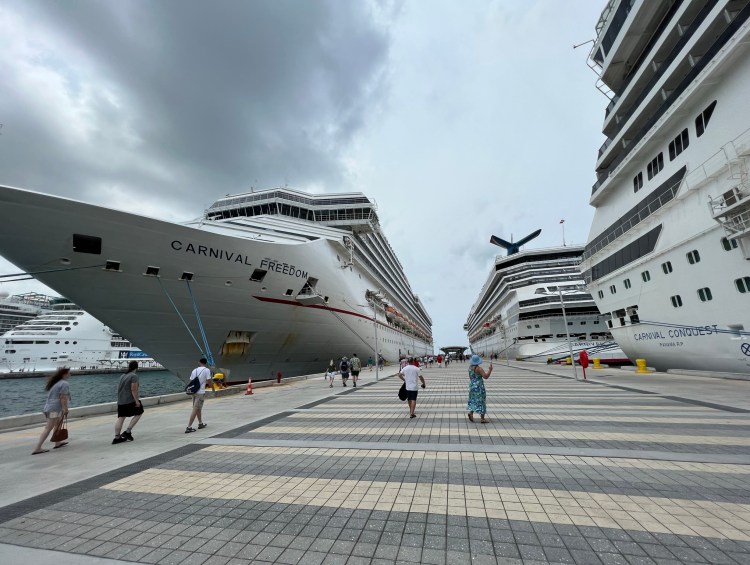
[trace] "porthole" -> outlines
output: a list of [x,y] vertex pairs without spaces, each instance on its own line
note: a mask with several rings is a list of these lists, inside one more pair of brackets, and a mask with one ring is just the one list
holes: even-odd
[[725,237],[721,237],[721,242],[722,246],[725,251],[732,251],[730,250],[735,249],[739,246],[738,245],[737,241],[733,239],[731,240]]
[[694,264],[700,262],[700,256],[697,250],[692,250],[686,254],[689,264]]
[[601,299],[603,299],[604,295],[604,292],[600,290],[598,292],[598,297]]
[[611,294],[616,294],[616,286],[614,285],[610,285],[609,289]]
[[698,289],[698,293],[699,297],[702,302],[711,301],[712,299],[712,295],[710,289],[711,288],[705,287],[704,288]]
[[631,283],[630,279],[625,279],[623,282],[626,289],[632,288],[631,287]]
[[671,261],[663,262],[661,266],[664,273],[665,274],[669,274],[673,272],[673,267],[672,269]]
[[647,270],[641,273],[642,280],[645,282],[649,282],[651,278],[650,276],[650,272]]
[[680,296],[679,295],[675,295],[670,297],[670,300],[674,308],[682,307],[683,304]]
[[750,292],[750,275],[745,277],[739,278],[734,280],[737,290],[741,293],[745,293]]

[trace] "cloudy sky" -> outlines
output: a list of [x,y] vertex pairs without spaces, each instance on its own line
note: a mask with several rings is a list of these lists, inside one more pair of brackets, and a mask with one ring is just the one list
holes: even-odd
[[[362,191],[376,201],[384,231],[404,266],[410,282],[432,316],[435,346],[468,343],[462,327],[499,249],[487,243],[491,234],[515,240],[540,227],[536,247],[562,244],[561,218],[567,243],[585,243],[593,214],[588,202],[606,98],[595,89],[595,75],[585,64],[590,45],[573,50],[571,45],[589,40],[605,0],[377,0],[131,1],[71,0],[64,2],[2,0],[0,16],[0,184],[26,188],[176,221],[197,218],[214,200],[229,193],[284,185],[314,192]],[[0,283],[0,292],[46,291],[40,283]],[[17,269],[0,259],[0,275]]]

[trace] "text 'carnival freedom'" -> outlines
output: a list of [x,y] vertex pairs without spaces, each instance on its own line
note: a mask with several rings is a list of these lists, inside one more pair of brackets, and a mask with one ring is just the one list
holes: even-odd
[[[186,246],[181,240],[173,240],[171,244],[172,249],[176,251],[181,251],[236,263],[241,263],[248,266],[253,265],[248,256],[237,252],[232,252],[203,245],[195,245],[189,242]],[[261,268],[299,278],[308,278],[308,272],[287,263],[268,258],[265,258],[260,261]]]

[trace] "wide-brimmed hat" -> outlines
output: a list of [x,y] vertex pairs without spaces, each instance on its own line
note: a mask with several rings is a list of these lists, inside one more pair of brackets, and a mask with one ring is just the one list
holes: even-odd
[[479,355],[475,354],[471,356],[470,361],[470,365],[481,365],[483,361],[481,357]]

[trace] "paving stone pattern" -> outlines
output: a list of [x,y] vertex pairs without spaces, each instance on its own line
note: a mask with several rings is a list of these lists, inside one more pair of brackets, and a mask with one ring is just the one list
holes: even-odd
[[[466,365],[454,364],[448,369],[426,369],[427,390],[420,392],[415,420],[407,417],[406,405],[395,397],[401,381],[391,378],[335,396],[330,401],[295,410],[214,440],[201,449],[180,455],[123,478],[118,476],[52,504],[0,524],[0,542],[146,563],[210,565],[256,563],[314,564],[399,563],[574,563],[587,564],[750,563],[750,415],[677,401],[657,395],[601,386],[499,366],[488,383],[489,424],[469,423],[465,410],[467,392]],[[727,464],[728,455],[741,461]]]

